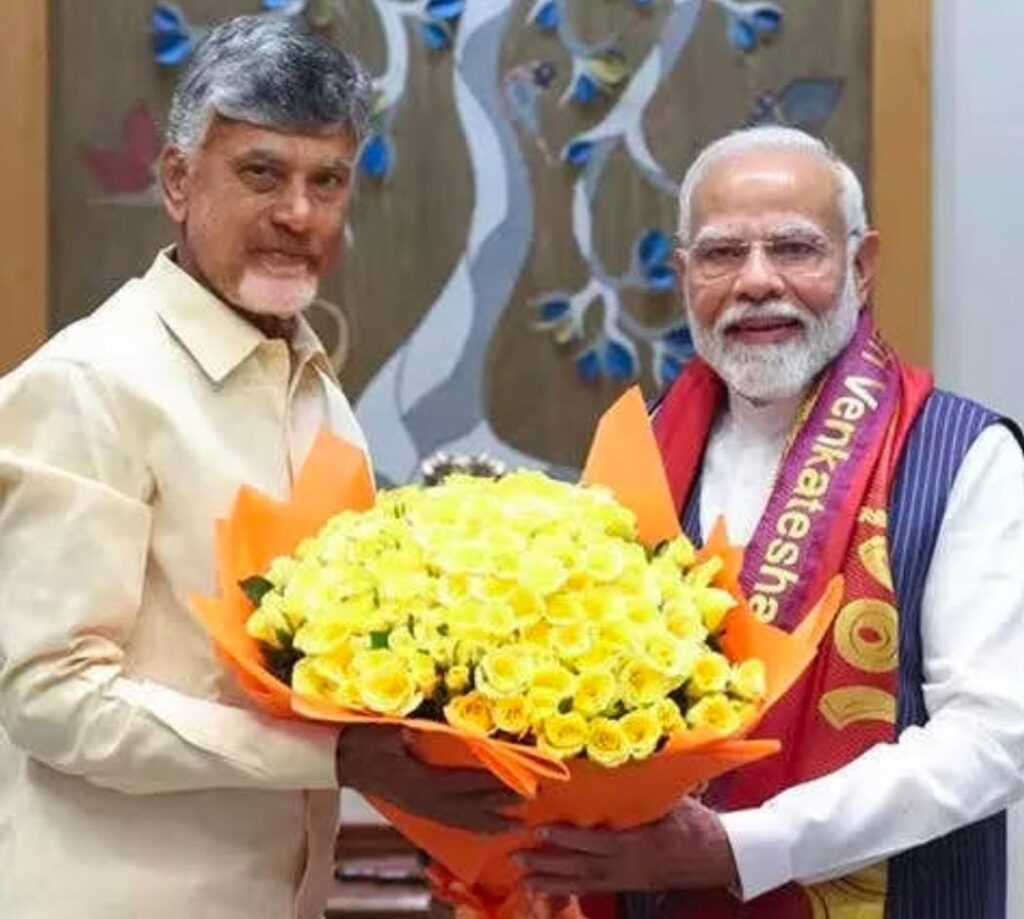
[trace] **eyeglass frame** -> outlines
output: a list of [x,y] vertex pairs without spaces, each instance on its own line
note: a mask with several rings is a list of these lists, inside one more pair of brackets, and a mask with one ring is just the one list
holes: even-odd
[[[765,259],[775,272],[787,277],[797,273],[805,277],[813,277],[823,273],[820,269],[810,272],[794,272],[792,267],[781,266],[773,259],[767,247],[773,240],[771,236],[746,239],[738,237],[722,237],[714,241],[720,244],[739,244],[747,247],[742,260],[733,268],[728,268],[717,274],[700,276],[699,270],[694,270],[694,276],[705,282],[709,283],[737,276],[748,263],[756,248],[760,249]],[[691,253],[700,243],[684,244],[678,235],[673,236],[674,251],[692,259]],[[865,230],[855,229],[847,232],[842,240],[845,245],[852,239],[864,239],[868,235]],[[814,232],[829,250],[839,249],[839,242],[825,234]],[[800,232],[778,234],[775,239],[798,236]],[[822,257],[823,265],[827,260],[827,255],[833,253],[827,252]]]

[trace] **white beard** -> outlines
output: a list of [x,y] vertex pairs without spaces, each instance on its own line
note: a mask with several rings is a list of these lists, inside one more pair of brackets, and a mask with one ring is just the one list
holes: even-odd
[[251,313],[261,315],[271,315],[285,318],[293,316],[309,307],[316,298],[318,287],[318,280],[311,276],[290,277],[278,276],[249,269],[243,275],[238,288],[237,305]]
[[[785,299],[756,304],[733,304],[726,308],[711,329],[696,322],[689,307],[690,329],[696,351],[715,371],[732,390],[751,401],[764,402],[796,396],[805,390],[815,378],[843,349],[854,336],[860,310],[854,272],[849,269],[837,305],[826,313],[816,314]],[[804,330],[803,336],[785,342],[755,345],[729,342],[725,330],[750,316],[798,321]]]

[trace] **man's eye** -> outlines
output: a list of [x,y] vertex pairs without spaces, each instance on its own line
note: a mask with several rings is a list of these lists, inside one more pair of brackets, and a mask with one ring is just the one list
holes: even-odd
[[791,239],[775,240],[771,245],[771,254],[784,259],[805,259],[817,256],[819,249],[815,244],[807,240]]
[[322,173],[314,178],[314,185],[319,189],[326,192],[334,192],[339,191],[347,187],[348,183],[348,175],[337,173]]
[[700,256],[706,261],[712,263],[720,263],[734,261],[743,258],[745,251],[745,247],[739,244],[728,244],[724,243],[706,247],[701,251]]
[[278,177],[277,172],[271,165],[258,164],[247,164],[240,169],[240,173],[243,179],[249,184],[258,188],[263,188],[272,186],[276,181]]

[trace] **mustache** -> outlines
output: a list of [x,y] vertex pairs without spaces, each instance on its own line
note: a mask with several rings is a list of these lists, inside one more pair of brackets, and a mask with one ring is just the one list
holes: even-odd
[[811,326],[815,317],[804,308],[800,307],[788,300],[780,299],[757,304],[745,303],[735,303],[728,306],[716,320],[713,329],[715,335],[723,335],[735,327],[752,318],[771,321],[797,321],[805,330]]

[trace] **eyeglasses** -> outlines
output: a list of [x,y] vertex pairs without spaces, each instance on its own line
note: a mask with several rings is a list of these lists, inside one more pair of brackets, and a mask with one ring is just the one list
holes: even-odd
[[[689,249],[690,268],[697,279],[711,281],[733,276],[739,273],[747,263],[754,249],[759,248],[768,262],[777,273],[789,276],[812,277],[821,275],[831,266],[835,249],[834,245],[826,236],[805,232],[786,232],[755,240],[722,237],[699,242]],[[859,235],[853,232],[850,237]]]

